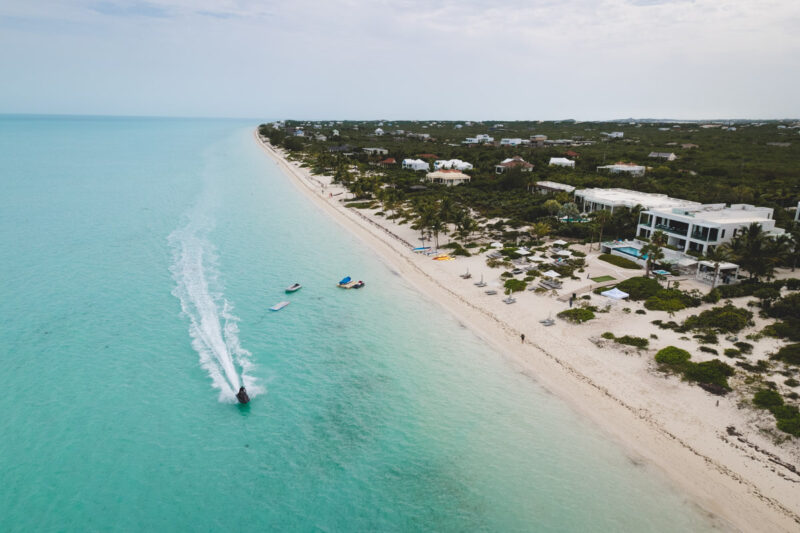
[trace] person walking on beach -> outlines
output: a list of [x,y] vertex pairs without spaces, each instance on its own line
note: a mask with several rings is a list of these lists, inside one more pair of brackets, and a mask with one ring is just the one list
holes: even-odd
[[525,342],[525,335],[523,332],[520,336],[522,344],[523,343]]

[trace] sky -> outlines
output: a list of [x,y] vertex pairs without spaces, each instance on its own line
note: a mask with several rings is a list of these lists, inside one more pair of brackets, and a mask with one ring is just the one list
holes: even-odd
[[630,117],[687,119],[800,118],[800,0],[353,0],[339,1],[281,0],[2,0],[0,10],[0,113],[75,114],[321,119],[559,120],[610,120]]

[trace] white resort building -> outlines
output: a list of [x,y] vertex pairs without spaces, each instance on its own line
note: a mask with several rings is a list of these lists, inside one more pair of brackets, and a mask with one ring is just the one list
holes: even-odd
[[549,166],[557,166],[574,168],[575,164],[575,161],[566,158],[560,157],[551,157],[549,161]]
[[627,173],[633,176],[638,177],[644,176],[646,169],[646,167],[630,163],[618,162],[611,165],[598,166],[596,171],[607,171],[612,174]]
[[658,208],[649,208],[641,213],[636,233],[637,237],[647,239],[657,230],[663,231],[668,237],[668,245],[686,252],[691,251],[706,254],[720,244],[731,241],[743,229],[754,223],[758,223],[764,232],[770,235],[781,235],[785,230],[775,227],[772,208],[754,206],[747,204],[734,204],[727,208],[725,204],[706,204],[692,207]]
[[565,192],[569,194],[575,191],[576,187],[569,185],[561,183],[549,181],[537,181],[534,188],[538,192],[542,194],[556,193]]
[[663,208],[694,207],[702,206],[700,203],[670,197],[663,194],[648,193],[619,188],[604,189],[599,187],[590,189],[583,189],[575,191],[575,199],[582,211],[588,213],[600,210],[608,210],[612,212],[618,207],[632,208],[639,205],[647,209]]
[[435,170],[444,169],[455,169],[460,171],[469,170],[473,169],[473,164],[457,159],[452,159],[450,160],[436,160],[433,165]]
[[442,169],[444,170],[439,170],[426,174],[426,180],[430,181],[430,182],[443,184],[449,186],[453,186],[469,182],[471,177],[457,170],[453,169]]
[[402,162],[402,169],[410,169],[416,171],[426,171],[430,170],[430,166],[427,162],[420,159],[404,159]]

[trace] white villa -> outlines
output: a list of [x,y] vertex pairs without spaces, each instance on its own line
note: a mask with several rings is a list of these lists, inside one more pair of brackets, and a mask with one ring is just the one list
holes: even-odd
[[590,189],[583,189],[575,191],[575,199],[582,211],[588,213],[600,210],[608,210],[612,212],[618,207],[632,208],[639,205],[647,209],[654,209],[658,208],[667,209],[684,207],[689,208],[698,207],[703,204],[696,202],[673,198],[663,194],[648,193],[619,188],[604,189],[599,187]]
[[450,160],[436,160],[433,165],[435,170],[446,169],[455,169],[461,171],[469,170],[473,169],[473,164],[457,159],[452,159]]
[[677,158],[676,154],[672,153],[658,152],[651,152],[647,157],[657,159],[662,159],[668,161],[675,161]]
[[519,138],[501,138],[500,143],[501,146],[518,146],[524,143],[523,139]]
[[649,238],[655,230],[662,230],[668,237],[668,244],[685,252],[692,251],[706,254],[720,244],[731,241],[743,229],[755,222],[759,224],[767,235],[781,235],[785,230],[775,227],[772,208],[758,207],[748,204],[734,204],[727,208],[725,204],[707,204],[694,206],[669,208],[667,207],[649,208],[641,213],[636,235],[640,238]]
[[378,136],[384,135],[384,130],[381,128],[377,128],[374,130],[374,134]]
[[387,149],[379,148],[368,148],[366,147],[361,150],[370,155],[385,155],[389,154]]
[[426,174],[426,180],[436,183],[443,184],[449,186],[453,186],[469,182],[471,178],[458,170],[452,169],[442,169]]
[[611,165],[598,166],[596,171],[607,170],[610,174],[624,173],[628,173],[636,177],[644,176],[646,169],[646,167],[630,163],[619,162]]
[[530,172],[534,167],[534,165],[526,161],[519,156],[515,156],[512,158],[508,158],[504,160],[500,163],[495,166],[495,170],[498,175],[504,172],[509,169],[519,168],[522,172]]
[[565,192],[569,194],[575,191],[576,187],[569,185],[561,183],[549,181],[538,181],[535,185],[535,190],[543,194]]
[[575,164],[575,161],[566,158],[560,157],[551,157],[549,161],[549,166],[557,166],[574,168]]
[[430,167],[428,163],[420,159],[407,159],[402,160],[402,169],[410,169],[416,171],[429,171]]
[[487,134],[479,134],[474,137],[469,137],[462,141],[462,144],[474,144],[491,143],[495,139]]

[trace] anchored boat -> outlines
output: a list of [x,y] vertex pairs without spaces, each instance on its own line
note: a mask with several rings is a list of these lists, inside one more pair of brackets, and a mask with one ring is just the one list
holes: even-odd
[[298,283],[294,283],[285,289],[286,294],[287,293],[292,293],[298,291],[302,286],[302,285]]
[[282,301],[275,305],[270,308],[271,311],[278,311],[289,305],[291,303],[288,301]]

